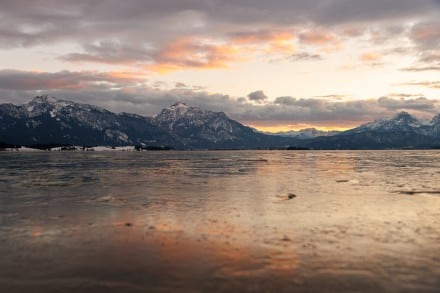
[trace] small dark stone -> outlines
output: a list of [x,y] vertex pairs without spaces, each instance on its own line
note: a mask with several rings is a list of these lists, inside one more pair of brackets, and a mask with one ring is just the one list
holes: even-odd
[[292,240],[286,235],[284,235],[284,236],[281,240],[285,242],[289,242]]
[[133,224],[129,222],[125,223],[126,228],[127,227],[129,227],[133,226]]
[[414,191],[403,191],[402,194],[410,195],[414,195],[417,193]]
[[296,197],[297,196],[293,193],[288,193],[288,199],[292,199]]

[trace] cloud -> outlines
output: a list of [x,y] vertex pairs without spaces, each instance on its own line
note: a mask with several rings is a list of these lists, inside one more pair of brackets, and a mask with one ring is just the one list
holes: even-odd
[[260,90],[249,93],[248,96],[249,100],[252,101],[259,103],[263,103],[264,101],[268,99],[268,98],[264,93],[264,92]]
[[370,62],[368,63],[375,62],[379,61],[382,57],[382,55],[380,53],[376,52],[365,52],[360,56],[360,60],[364,62]]
[[[432,63],[431,64],[436,62],[440,64],[440,47],[438,50],[434,51],[435,50],[424,52],[422,55],[420,59],[421,62],[430,63]],[[440,46],[440,40],[439,42],[439,48]]]
[[407,67],[402,69],[402,71],[422,72],[425,71],[440,71],[440,64],[437,66],[424,66],[426,67],[419,66]]
[[260,30],[258,31],[248,31],[234,32],[229,35],[230,40],[236,44],[256,44],[267,43],[288,42],[293,40],[295,36],[292,32],[279,30]]
[[300,52],[302,53],[297,53],[292,55],[288,57],[289,60],[294,61],[311,61],[322,60],[322,56],[318,54],[314,54],[305,52]]
[[287,106],[291,106],[295,105],[296,101],[296,99],[292,97],[288,96],[284,96],[282,97],[278,97],[274,100],[274,104],[277,105]]
[[[352,39],[363,42],[366,35],[370,35],[372,44],[379,45],[387,41],[393,42],[404,33],[418,44],[420,52],[433,47],[438,36],[438,12],[438,3],[431,0],[369,0],[312,0],[308,1],[292,0],[255,0],[251,3],[247,0],[169,0],[165,1],[143,0],[132,0],[122,5],[118,0],[86,0],[68,1],[38,0],[30,2],[25,0],[3,0],[0,21],[0,48],[6,49],[38,47],[51,47],[62,56],[52,56],[78,66],[86,66],[90,63],[124,66],[129,70],[142,70],[165,72],[190,69],[230,68],[239,63],[255,60],[269,60],[316,61],[321,60],[321,54],[340,50]],[[417,18],[420,22],[408,30],[406,22]],[[304,53],[313,46],[318,53]],[[397,41],[393,47],[401,47]]]
[[140,47],[134,48],[116,41],[102,41],[95,44],[88,44],[83,47],[84,53],[71,53],[61,57],[62,60],[74,62],[86,62],[110,64],[134,65],[139,64],[147,64],[152,62],[151,49]]
[[234,63],[243,61],[245,57],[243,56],[240,48],[224,42],[216,42],[216,40],[204,39],[196,37],[191,37],[187,38],[180,38],[169,43],[155,53],[153,58],[154,62],[151,66],[147,66],[148,69],[156,71],[165,72],[191,68],[223,68],[228,67]]
[[235,32],[223,37],[186,36],[170,40],[154,48],[144,45],[132,46],[116,41],[104,41],[89,45],[85,45],[82,53],[71,53],[61,57],[62,60],[73,62],[87,62],[120,65],[135,66],[154,71],[165,72],[188,69],[200,69],[225,68],[237,63],[246,61],[255,55],[271,56],[276,55],[290,55],[294,50],[294,36],[291,32],[263,30],[265,31],[255,31]]
[[440,34],[440,22],[431,22],[427,23],[419,23],[413,26],[410,35],[412,39],[417,45],[430,48],[434,47],[438,48],[439,44]]
[[378,103],[380,106],[390,110],[402,110],[400,109],[411,110],[409,109],[431,112],[435,112],[435,107],[438,102],[428,99],[424,97],[413,98],[407,99],[409,98],[400,98],[382,97],[378,99]]
[[419,82],[410,82],[404,83],[401,85],[418,86],[425,87],[433,89],[440,89],[440,81],[421,81]]
[[315,19],[319,19],[320,23],[338,23],[345,22],[358,23],[364,21],[368,21],[370,22],[384,20],[400,19],[422,14],[423,12],[428,13],[430,9],[434,8],[434,3],[430,0],[413,1],[409,0],[372,0],[368,1],[356,0],[333,0],[331,1],[318,1],[320,4],[317,9]]
[[[341,56],[328,54],[331,50],[351,50],[352,55],[347,54],[347,63],[361,67],[360,60],[373,65],[384,59],[392,61],[388,56],[418,58],[418,62],[404,69],[408,71],[438,71],[440,66],[439,35],[440,27],[439,0],[307,0],[208,0],[204,1],[190,0],[131,0],[123,3],[118,0],[34,0],[1,0],[0,23],[0,50],[6,52],[36,50],[55,59],[57,63],[72,68],[94,68],[92,63],[115,66],[124,70],[111,72],[80,71],[37,72],[0,69],[0,88],[2,97],[18,101],[23,101],[43,92],[69,99],[76,99],[101,105],[115,111],[127,111],[142,114],[152,114],[177,100],[185,100],[194,105],[226,112],[236,119],[261,123],[314,121],[325,124],[347,121],[358,123],[390,114],[398,107],[429,113],[439,106],[433,102],[434,108],[429,108],[429,102],[418,98],[389,96],[385,98],[355,101],[328,97],[296,98],[286,95],[272,100],[262,91],[256,91],[245,97],[232,97],[222,94],[210,94],[202,87],[176,82],[170,84],[146,79],[145,73],[234,67],[243,62],[281,60],[317,62],[322,59],[338,71],[337,59]],[[407,85],[439,89],[439,83],[434,81],[412,83]],[[304,64],[286,64],[300,68]]]
[[294,33],[287,29],[283,30],[269,30],[249,31],[235,32],[231,34],[228,41],[236,45],[246,46],[255,50],[259,50],[263,51],[268,54],[291,54],[295,49],[294,45],[295,35]]
[[92,72],[94,71],[79,72],[63,71],[54,73],[44,72],[35,72],[12,70],[0,70],[0,88],[10,90],[21,90],[26,91],[60,89],[79,90],[88,89],[93,87],[97,87],[101,88],[105,87],[110,89],[115,86],[119,87],[135,83],[144,81],[145,77],[141,76],[140,74],[127,72]]
[[263,107],[257,108],[250,112],[243,113],[240,117],[242,121],[252,121],[252,123],[268,126],[283,125],[298,125],[306,123],[310,125],[330,126],[353,127],[362,123],[386,117],[393,116],[396,112],[404,110],[414,113],[422,117],[430,117],[440,109],[440,101],[434,100],[429,100],[423,97],[412,97],[412,95],[401,94],[400,96],[382,97],[378,99],[372,99],[352,101],[323,98],[316,98],[300,99],[287,96],[276,98],[272,104],[267,104]]
[[345,99],[343,98],[348,98],[349,96],[341,94],[330,94],[328,95],[320,96],[316,96],[316,98],[321,98],[332,99],[336,101],[341,101]]
[[336,43],[338,41],[337,40],[336,36],[332,34],[321,29],[313,29],[301,33],[299,36],[299,41],[304,44],[311,45],[317,45],[322,46]]
[[[25,47],[73,41],[83,46],[89,46],[97,41],[106,42],[110,40],[116,40],[133,48],[139,45],[151,44],[155,47],[160,46],[174,39],[191,35],[209,37],[214,35],[227,37],[234,30],[245,31],[253,28],[263,32],[269,29],[302,26],[306,23],[319,27],[340,26],[355,27],[363,22],[386,22],[417,18],[422,15],[432,15],[432,11],[439,8],[432,0],[415,1],[411,0],[331,0],[327,1],[317,0],[304,1],[300,0],[255,0],[251,3],[247,0],[210,0],[206,1],[186,0],[169,0],[165,1],[147,0],[131,0],[122,5],[118,0],[78,0],[73,2],[66,0],[39,0],[30,2],[26,0],[2,0],[2,16],[0,20],[0,45],[7,48]],[[335,36],[328,33],[307,31],[302,33],[300,38],[305,43],[317,45],[331,41]],[[280,36],[284,34],[281,29]]]
[[[97,105],[115,112],[128,112],[143,115],[155,115],[162,109],[178,101],[185,101],[191,105],[214,111],[222,111],[232,118],[247,124],[258,126],[289,125],[300,125],[306,123],[310,125],[332,127],[353,127],[372,120],[392,116],[398,111],[404,110],[415,113],[422,117],[428,117],[440,110],[440,101],[432,100],[422,97],[405,94],[394,94],[376,99],[357,100],[337,99],[332,97],[302,98],[296,98],[288,96],[278,97],[272,101],[263,91],[255,91],[249,94],[248,98],[232,97],[221,93],[215,94],[209,93],[198,87],[180,83],[167,84],[159,82],[145,80],[143,76],[135,73],[101,72],[59,72],[55,73],[4,70],[0,72],[0,96],[2,102],[25,103],[35,95],[48,94],[58,98]],[[429,85],[440,87],[440,83],[433,83]]]

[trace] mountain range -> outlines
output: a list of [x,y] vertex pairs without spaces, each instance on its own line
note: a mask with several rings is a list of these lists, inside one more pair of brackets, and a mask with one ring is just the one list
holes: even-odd
[[333,136],[313,138],[304,142],[301,146],[314,149],[400,149],[405,148],[409,149],[428,148],[438,148],[440,145],[440,114],[435,115],[431,120],[420,120],[406,112],[403,111],[391,118],[377,120],[373,122],[367,123],[353,129],[345,131]]
[[266,133],[266,134],[288,137],[300,139],[304,139],[302,140],[323,136],[333,136],[338,134],[342,131],[331,130],[333,131],[327,131],[319,130],[315,128],[304,128],[306,129],[296,130],[287,131],[272,133]]
[[163,110],[157,115],[153,117],[146,117],[134,114],[124,113],[117,114],[96,106],[60,100],[47,96],[39,96],[32,99],[29,103],[22,105],[0,104],[0,141],[17,145],[54,144],[66,144],[87,146],[102,145],[122,146],[127,145],[166,146],[178,149],[235,149],[268,148],[289,145],[288,139],[282,137],[266,135],[229,118],[222,112],[205,111],[179,102]]
[[114,146],[133,145],[151,147],[166,146],[178,149],[268,149],[272,148],[283,149],[287,148],[296,149],[377,149],[400,148],[435,148],[440,146],[440,114],[435,115],[431,120],[420,120],[405,112],[401,112],[392,118],[377,120],[344,132],[324,132],[314,129],[274,134],[265,134],[229,118],[225,113],[208,111],[179,102],[162,110],[159,114],[153,117],[148,117],[127,113],[114,113],[99,107],[62,100],[47,96],[37,96],[25,105],[0,104],[0,142],[16,145],[55,144],[90,146],[99,145],[109,145]]

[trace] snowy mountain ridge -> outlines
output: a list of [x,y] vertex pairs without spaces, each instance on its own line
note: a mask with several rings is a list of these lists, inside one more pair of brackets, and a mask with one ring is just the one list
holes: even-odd
[[315,128],[304,128],[306,129],[296,130],[287,131],[281,132],[271,133],[269,134],[276,135],[286,137],[290,137],[300,139],[308,139],[323,136],[332,136],[341,133],[340,131],[327,131],[319,130]]
[[[212,143],[222,145],[222,147],[227,147],[226,143],[236,143],[244,139],[248,141],[253,140],[261,135],[257,133],[251,128],[243,125],[238,122],[231,119],[223,112],[214,112],[207,110],[202,110],[199,108],[189,106],[182,102],[178,102],[164,109],[153,119],[155,124],[171,133],[186,146],[192,146],[190,145],[200,146]],[[260,143],[264,143],[261,139]]]
[[47,144],[53,143],[89,146],[98,145],[120,146],[127,145],[166,146],[181,149],[243,149],[278,148],[345,149],[424,148],[440,147],[440,113],[429,120],[418,119],[406,112],[401,112],[391,118],[377,120],[343,132],[324,132],[314,129],[307,129],[296,132],[284,133],[285,136],[264,134],[231,119],[224,112],[214,112],[186,105],[185,103],[179,102],[163,109],[157,116],[149,117],[127,113],[114,113],[99,107],[62,100],[46,96],[38,96],[25,105],[0,104],[0,142],[18,145]]
[[0,141],[16,144],[28,145],[39,143],[61,143],[81,145],[165,145],[177,148],[244,148],[275,147],[288,144],[285,139],[262,134],[229,118],[222,112],[213,112],[195,107],[191,107],[181,102],[176,103],[164,109],[156,116],[148,117],[127,113],[114,113],[99,107],[62,100],[47,96],[37,96],[27,104],[16,106],[12,104],[0,104]]
[[440,114],[436,114],[433,118],[429,120],[425,119],[418,119],[407,112],[404,111],[397,113],[394,117],[386,119],[381,119],[368,123],[362,125],[356,128],[347,131],[344,133],[361,133],[369,131],[384,132],[413,132],[415,133],[433,137],[438,137],[440,133],[439,131],[440,127]]
[[128,115],[124,113],[116,114],[96,106],[57,99],[49,96],[37,96],[25,105],[0,104],[0,140],[26,145],[38,143],[62,143],[88,145],[103,144],[118,145],[135,144],[154,141],[169,136],[164,133],[160,133],[152,123],[151,118]]

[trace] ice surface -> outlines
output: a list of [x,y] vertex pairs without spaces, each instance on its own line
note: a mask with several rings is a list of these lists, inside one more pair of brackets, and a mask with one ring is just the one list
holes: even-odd
[[0,292],[153,292],[189,291],[204,292],[222,291],[235,292],[251,291],[308,292],[438,292],[440,282],[440,151],[362,151],[344,152],[296,151],[170,152],[1,152],[0,180]]

